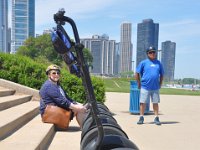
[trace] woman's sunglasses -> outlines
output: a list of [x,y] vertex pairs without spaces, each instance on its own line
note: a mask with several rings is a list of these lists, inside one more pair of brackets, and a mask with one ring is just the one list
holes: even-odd
[[58,71],[53,71],[55,72],[51,72],[51,74],[55,75],[57,75],[55,74],[60,75],[60,72]]

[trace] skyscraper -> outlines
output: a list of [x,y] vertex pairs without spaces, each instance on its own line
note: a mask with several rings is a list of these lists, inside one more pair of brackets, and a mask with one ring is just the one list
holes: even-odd
[[119,43],[115,43],[114,57],[113,55],[114,58],[113,59],[114,64],[113,62],[113,74],[116,75],[120,72],[119,71],[120,61],[119,62],[120,58],[120,43],[118,42]]
[[161,61],[163,65],[164,70],[165,72],[164,79],[169,82],[174,80],[175,64],[175,58],[176,44],[175,42],[167,41],[163,42],[162,41]]
[[22,46],[25,40],[30,37],[34,37],[35,33],[35,0],[12,0],[12,38],[11,49],[11,53],[16,53],[17,49],[21,46]]
[[121,74],[123,72],[127,72],[132,70],[132,45],[131,41],[132,29],[132,24],[130,23],[122,23],[121,26],[120,43],[120,70]]
[[97,35],[92,36],[92,38],[89,38],[81,39],[81,42],[84,46],[90,50],[93,57],[93,64],[92,62],[93,68],[89,71],[91,71],[91,73],[98,75],[112,75],[113,73],[113,66],[114,60],[113,56],[114,56],[115,45],[115,41],[113,40],[109,40],[109,37],[105,34],[101,36]]
[[8,52],[8,1],[6,0],[1,0],[0,3],[0,52]]
[[136,61],[136,66],[138,66],[138,65],[142,60],[146,59],[146,49],[151,46],[154,46],[157,50],[158,48],[158,43],[159,29],[159,25],[158,23],[154,23],[152,19],[146,19],[141,22],[143,23],[139,23],[137,26],[137,44]]

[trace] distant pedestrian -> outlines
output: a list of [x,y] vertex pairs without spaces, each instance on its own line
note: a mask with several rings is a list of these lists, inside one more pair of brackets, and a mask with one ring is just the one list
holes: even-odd
[[135,78],[136,78],[138,84],[138,88],[141,89],[140,92],[140,113],[139,122],[138,120],[137,124],[143,124],[144,120],[144,112],[146,107],[146,103],[150,103],[150,97],[153,104],[153,108],[155,116],[154,123],[157,125],[161,125],[161,121],[160,123],[159,118],[158,114],[159,112],[159,107],[158,103],[160,102],[159,88],[160,89],[162,84],[164,72],[163,67],[160,61],[158,59],[157,61],[156,53],[156,49],[153,47],[149,47],[146,52],[148,58],[140,62],[141,63],[137,66]]

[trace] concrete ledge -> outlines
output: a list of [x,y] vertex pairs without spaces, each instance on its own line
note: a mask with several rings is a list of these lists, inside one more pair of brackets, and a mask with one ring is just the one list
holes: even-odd
[[[48,146],[55,134],[54,124],[49,124],[43,123],[42,124],[40,115],[37,115],[37,116],[30,121],[30,122],[25,125],[11,136],[0,142],[0,146],[2,150],[20,150],[24,149],[31,150],[47,150],[48,148]],[[66,142],[67,143],[69,144],[70,143]]]
[[22,104],[31,100],[32,96],[28,95],[10,95],[12,96],[0,97],[0,111],[7,109],[11,107],[12,107]]
[[15,93],[15,90],[11,89],[7,89],[4,87],[0,87],[0,97],[2,97],[12,95]]
[[30,95],[32,96],[32,100],[34,100],[39,101],[40,97],[39,96],[39,91],[35,89],[21,85],[20,84],[9,81],[8,80],[0,79],[0,86],[11,89],[14,89],[17,93],[21,93],[25,94]]
[[39,102],[33,101],[32,101],[7,109],[2,111],[0,111],[0,119],[1,117],[0,126],[0,140],[4,139],[8,136],[13,133],[18,129],[20,128],[25,124],[31,120],[32,120],[32,118],[39,114]]

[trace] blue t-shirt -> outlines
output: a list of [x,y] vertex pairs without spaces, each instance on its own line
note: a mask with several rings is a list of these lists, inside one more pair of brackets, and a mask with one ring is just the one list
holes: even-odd
[[136,70],[136,72],[140,74],[141,80],[141,88],[143,88],[147,90],[158,90],[160,87],[160,76],[163,76],[164,74],[164,70],[162,65],[159,60],[155,59],[155,60],[146,59],[146,60],[141,61]]

